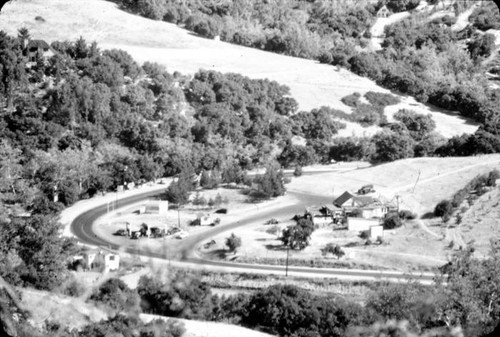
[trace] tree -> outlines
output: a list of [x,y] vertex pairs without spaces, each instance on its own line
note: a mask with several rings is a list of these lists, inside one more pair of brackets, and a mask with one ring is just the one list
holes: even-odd
[[385,230],[389,230],[397,228],[401,226],[402,225],[402,221],[399,215],[398,214],[394,214],[394,215],[388,217],[384,219],[383,226],[383,227]]
[[[479,259],[474,256],[474,247],[468,247],[455,253],[450,262],[441,268],[442,275],[437,288],[441,293],[443,298],[438,309],[438,316],[449,326],[464,326],[466,336],[482,336],[494,330],[500,318],[500,246],[498,241],[492,240],[490,252],[486,258]],[[442,281],[446,282],[445,286]]]
[[314,230],[314,226],[311,220],[304,218],[300,218],[295,226],[288,226],[283,232],[281,239],[283,245],[290,247],[292,249],[297,249],[301,250],[308,246],[310,237]]
[[467,48],[470,54],[472,59],[475,60],[481,57],[486,57],[490,56],[492,52],[495,48],[495,35],[488,33],[486,34],[481,34],[476,36],[467,43]]
[[394,115],[394,119],[401,121],[405,125],[413,139],[417,141],[420,141],[427,137],[427,135],[435,129],[436,125],[430,114],[426,115],[416,113],[411,110],[401,109]]
[[184,173],[185,174],[181,174],[177,180],[171,182],[165,193],[165,196],[168,201],[180,205],[182,205],[187,203],[189,199],[189,194],[193,187],[192,180],[190,176]]
[[440,217],[445,218],[450,216],[453,210],[453,206],[451,202],[448,200],[441,200],[435,207],[434,211],[434,215]]
[[240,247],[242,243],[241,238],[232,233],[228,238],[227,236],[225,243],[228,248],[230,252],[232,252],[236,253],[236,250]]
[[375,144],[376,150],[375,154],[371,156],[373,157],[370,159],[374,162],[385,162],[412,157],[413,155],[413,140],[407,136],[403,134],[399,134],[392,132],[384,132],[386,131],[377,133],[373,138],[372,141]]
[[271,164],[267,167],[264,175],[255,179],[258,186],[257,192],[260,196],[264,198],[269,198],[281,196],[285,193],[286,190],[284,186],[284,182],[283,171],[277,168],[276,165]]

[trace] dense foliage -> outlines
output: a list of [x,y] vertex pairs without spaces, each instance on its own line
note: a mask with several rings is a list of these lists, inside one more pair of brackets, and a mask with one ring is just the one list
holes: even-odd
[[[489,56],[494,49],[494,36],[490,34],[476,33],[475,29],[486,30],[498,27],[499,10],[491,1],[481,2],[470,17],[471,25],[458,32],[452,30],[453,18],[448,16],[428,21],[425,13],[414,12],[410,17],[386,27],[381,50],[375,52],[368,47],[369,29],[374,21],[377,10],[385,3],[392,12],[411,11],[421,2],[414,0],[389,0],[376,3],[365,1],[278,1],[274,2],[241,0],[236,1],[164,2],[153,0],[118,0],[124,8],[151,18],[173,22],[206,37],[220,36],[222,40],[275,52],[319,60],[324,63],[343,66],[360,75],[373,79],[380,85],[415,97],[422,102],[428,102],[443,108],[457,111],[462,115],[479,122],[483,126],[473,137],[480,143],[493,142],[498,145],[500,132],[499,113],[500,99],[499,90],[490,88],[482,61]],[[379,125],[385,122],[372,108],[363,106],[356,109],[361,111],[355,120],[364,125]],[[498,146],[483,146],[465,151],[452,149],[456,143],[449,143],[446,150],[463,155],[498,152]],[[470,7],[475,1],[460,1],[455,3],[452,9],[458,14]],[[423,144],[422,148],[415,152],[416,155],[430,155],[438,147],[433,144]],[[429,4],[439,4],[441,1],[430,1]],[[439,154],[452,155],[443,150]],[[464,51],[463,42],[467,47]]]

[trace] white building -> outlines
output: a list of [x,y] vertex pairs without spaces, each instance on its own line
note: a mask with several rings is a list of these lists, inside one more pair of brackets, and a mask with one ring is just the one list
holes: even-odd
[[353,231],[360,232],[369,231],[371,227],[378,226],[380,226],[380,220],[378,219],[369,219],[353,217],[348,217],[347,220],[348,231]]

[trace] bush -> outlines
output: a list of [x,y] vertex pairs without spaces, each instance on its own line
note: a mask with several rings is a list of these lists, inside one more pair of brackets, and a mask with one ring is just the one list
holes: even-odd
[[369,91],[364,96],[372,105],[386,107],[384,106],[394,105],[400,103],[400,99],[392,94],[384,93]]
[[225,243],[228,248],[230,252],[236,252],[237,249],[241,246],[242,242],[241,238],[232,233],[226,240]]
[[131,289],[121,280],[117,278],[110,278],[102,284],[93,293],[89,298],[90,301],[104,304],[116,310],[136,313],[139,312],[139,297],[136,291]]
[[342,98],[341,97],[341,102],[348,106],[352,107],[356,107],[358,105],[361,94],[357,92],[354,93],[346,96]]
[[453,208],[452,203],[448,200],[443,200],[437,204],[434,210],[434,215],[440,217],[444,218],[450,216],[453,210]]
[[386,218],[383,223],[383,227],[385,230],[389,230],[397,228],[401,226],[402,225],[402,221],[400,217],[397,215],[393,215]]
[[339,259],[343,256],[345,255],[345,253],[339,245],[336,245],[332,243],[328,243],[325,247],[321,249],[322,255],[324,256],[330,253],[335,256]]
[[73,297],[78,297],[84,294],[86,290],[85,286],[82,283],[75,279],[71,279],[70,281],[66,283],[62,291],[65,295]]

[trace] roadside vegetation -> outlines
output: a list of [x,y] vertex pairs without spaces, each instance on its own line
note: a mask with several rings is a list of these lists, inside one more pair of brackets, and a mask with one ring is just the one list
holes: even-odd
[[433,286],[424,286],[414,281],[403,283],[379,283],[366,289],[366,298],[361,305],[343,297],[314,293],[293,285],[276,284],[250,293],[227,296],[214,295],[210,285],[201,281],[203,275],[173,269],[167,274],[141,277],[137,289],[130,289],[117,279],[110,279],[95,290],[89,299],[103,306],[108,306],[114,312],[107,321],[92,324],[78,331],[67,331],[56,322],[48,322],[44,332],[38,332],[37,337],[57,332],[59,336],[105,336],[112,332],[127,335],[126,329],[158,331],[151,336],[179,336],[183,330],[182,326],[156,321],[145,325],[137,317],[137,298],[141,298],[139,312],[189,319],[197,319],[235,324],[280,336],[332,336],[378,336],[377,331],[398,331],[398,336],[455,336],[459,330],[466,336],[482,336],[494,330],[500,310],[495,304],[500,282],[496,271],[499,267],[498,246],[493,243],[490,255],[485,259],[478,260],[473,257],[473,249],[469,248],[456,252],[448,264],[443,267]]

